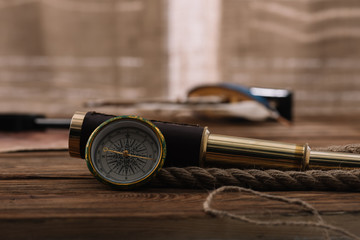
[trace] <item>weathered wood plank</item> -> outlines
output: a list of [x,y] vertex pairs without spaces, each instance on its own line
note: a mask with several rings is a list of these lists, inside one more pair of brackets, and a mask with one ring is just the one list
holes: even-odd
[[[154,189],[143,189],[131,191],[117,191],[103,185],[93,178],[89,172],[83,160],[70,158],[65,152],[54,152],[52,153],[29,153],[3,154],[0,160],[0,165],[2,166],[0,192],[0,216],[7,219],[86,216],[114,216],[118,217],[145,216],[177,216],[198,217],[204,215],[201,211],[201,204],[207,196],[207,191],[186,189],[168,189],[164,188]],[[360,193],[314,192],[276,192],[276,194],[304,199],[315,205],[321,212],[329,214],[340,212],[360,212]],[[261,214],[264,210],[269,209],[274,212],[290,214],[293,210],[287,206],[282,209],[283,203],[265,201],[249,196],[243,196],[239,198],[237,194],[229,193],[224,197],[220,197],[220,202],[225,201],[228,210],[239,210],[248,213]],[[155,206],[158,201],[162,202],[161,210]],[[106,205],[102,204],[106,200]],[[299,212],[295,211],[293,215]]]
[[[321,239],[322,235],[319,230],[312,228],[280,227],[261,227],[225,219],[217,219],[205,215],[202,210],[202,203],[207,195],[207,191],[176,189],[144,189],[122,192],[112,190],[105,187],[94,179],[52,179],[18,180],[3,180],[0,189],[0,231],[7,237],[3,239],[38,238],[67,239],[78,238],[92,239],[98,237],[105,239],[116,237],[131,239],[147,238],[168,239],[168,234],[173,235],[176,240],[185,238],[198,239],[222,238],[227,239],[239,238],[250,239],[286,239],[295,237]],[[275,192],[276,195],[300,198],[312,204],[319,209],[325,220],[336,226],[345,228],[356,234],[360,234],[358,222],[360,207],[360,194],[344,193],[306,192]],[[287,206],[282,203],[257,199],[246,195],[240,197],[236,194],[227,194],[218,197],[214,206],[258,219],[310,221],[313,217],[300,211],[292,206]]]
[[[121,219],[113,218],[81,218],[62,220],[64,219],[52,219],[34,220],[26,222],[22,221],[0,221],[0,223],[4,228],[2,239],[97,239],[183,239],[280,239],[324,239],[321,231],[309,228],[281,227],[261,227],[243,223],[239,223],[232,220],[206,217],[206,221],[197,218],[187,219],[174,218],[174,219],[150,219],[136,218]],[[349,225],[357,221],[359,216],[346,216],[340,220],[339,226],[349,229]],[[334,239],[347,239],[336,236]],[[333,217],[328,217],[329,221],[333,221]]]
[[[66,218],[79,217],[115,217],[119,218],[140,217],[156,218],[161,217],[183,217],[187,218],[196,217],[203,217],[202,204],[208,193],[203,190],[177,189],[143,189],[131,191],[117,191],[104,186],[92,178],[85,179],[35,179],[13,180],[3,180],[0,189],[0,219]],[[278,202],[261,199],[245,194],[226,193],[216,198],[214,206],[226,210],[239,212],[252,215],[290,215],[295,216],[299,214],[301,209]],[[342,213],[352,214],[360,212],[360,193],[316,192],[275,192],[271,194],[303,199],[314,205],[322,214],[331,215]],[[156,205],[161,201],[161,206]]]
[[[59,152],[34,152],[4,153],[0,154],[0,231],[4,239],[93,239],[97,238],[106,239],[122,238],[131,239],[147,238],[166,239],[170,238],[179,239],[265,239],[278,239],[301,238],[322,239],[321,231],[313,228],[291,227],[262,227],[225,219],[212,218],[203,212],[202,205],[209,192],[205,190],[157,188],[143,188],[131,191],[117,191],[105,186],[91,176],[83,159],[70,158],[66,151]],[[325,146],[334,144],[355,142],[360,134],[360,128],[352,121],[348,120],[344,122],[300,121],[290,128],[274,123],[228,123],[224,125],[219,123],[207,123],[213,132],[248,137],[252,137],[291,142],[315,142],[316,146]],[[303,199],[318,209],[326,221],[360,235],[358,219],[360,215],[360,193],[334,192],[274,192],[270,194]],[[285,220],[314,220],[314,217],[298,208],[284,203],[261,199],[246,194],[226,193],[215,198],[214,207],[258,219]],[[34,139],[34,133],[6,135],[0,138],[0,143],[16,144],[23,139]],[[59,141],[67,141],[67,131],[55,132],[42,132],[48,141],[57,135]]]
[[19,132],[18,133],[8,132],[0,132],[0,152],[9,151],[27,150],[31,150],[38,149],[36,150],[57,149],[62,148],[64,149],[68,147],[68,130],[48,130],[46,131]]

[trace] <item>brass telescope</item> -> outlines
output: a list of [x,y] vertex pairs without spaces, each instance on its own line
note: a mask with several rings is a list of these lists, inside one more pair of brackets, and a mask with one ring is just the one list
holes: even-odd
[[[179,124],[157,121],[151,121],[157,126],[164,136],[167,147],[167,154],[164,166],[169,167],[173,166],[177,167],[198,166],[207,167],[248,168],[294,170],[319,169],[347,169],[360,168],[360,155],[358,154],[327,152],[311,150],[308,144],[301,145],[254,139],[221,135],[217,134],[211,134],[208,128],[195,125]],[[94,112],[76,112],[73,117],[70,128],[69,143],[69,151],[71,156],[81,158],[85,158],[85,147],[90,135],[100,124],[115,116],[107,115]]]
[[328,152],[314,151],[306,144],[302,145],[285,143],[238,137],[234,137],[207,133],[204,142],[204,150],[203,165],[218,166],[247,167],[259,168],[290,169],[298,170],[315,169],[353,168],[360,168],[360,155],[356,154]]

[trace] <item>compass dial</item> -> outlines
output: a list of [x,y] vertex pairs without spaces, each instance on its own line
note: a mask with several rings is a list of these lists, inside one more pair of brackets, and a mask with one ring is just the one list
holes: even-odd
[[151,122],[139,117],[131,116],[126,116],[122,117],[116,117],[109,120],[100,125],[91,135],[87,144],[86,157],[90,171],[100,180],[109,184],[116,186],[128,188],[145,182],[151,178],[162,166],[165,156],[166,150],[164,138],[159,130]]

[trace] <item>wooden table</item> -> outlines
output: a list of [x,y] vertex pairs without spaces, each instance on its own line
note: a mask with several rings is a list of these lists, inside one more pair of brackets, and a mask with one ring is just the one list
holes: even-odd
[[[151,238],[158,239],[323,239],[321,230],[309,227],[263,227],[228,219],[214,218],[203,213],[202,205],[209,192],[208,190],[190,189],[146,188],[130,191],[115,191],[103,185],[93,178],[82,159],[69,158],[67,151],[32,151],[28,152],[2,153],[0,157],[0,239],[147,239]],[[291,127],[286,127],[273,122],[261,123],[207,123],[212,132],[233,135],[298,143],[308,142],[314,147],[359,142],[360,126],[357,119],[338,120],[317,119],[313,120],[299,120]],[[350,231],[360,237],[360,193],[338,192],[290,192],[274,192],[270,194],[302,199],[316,207],[327,222]],[[296,207],[274,201],[261,199],[247,194],[225,193],[215,199],[214,207],[259,219],[276,220],[314,220],[313,216]],[[67,132],[53,130],[42,133],[33,133],[1,134],[0,142],[3,146],[24,145],[24,137],[31,146],[37,143],[44,145],[45,140],[56,140],[59,146],[66,145]],[[339,235],[331,234],[338,239]]]

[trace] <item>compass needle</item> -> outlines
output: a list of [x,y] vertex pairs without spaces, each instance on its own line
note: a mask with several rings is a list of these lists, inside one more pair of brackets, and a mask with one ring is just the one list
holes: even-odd
[[140,156],[129,154],[128,155],[128,156],[138,158],[149,160],[155,161],[156,159],[151,158],[147,157]]
[[153,160],[151,161],[157,160],[152,158],[141,156],[136,155],[132,154],[129,154],[127,150],[126,150],[122,152],[117,151],[106,148],[103,148],[103,151],[106,152],[110,152],[120,154],[126,157],[128,156],[138,158],[149,160]]

